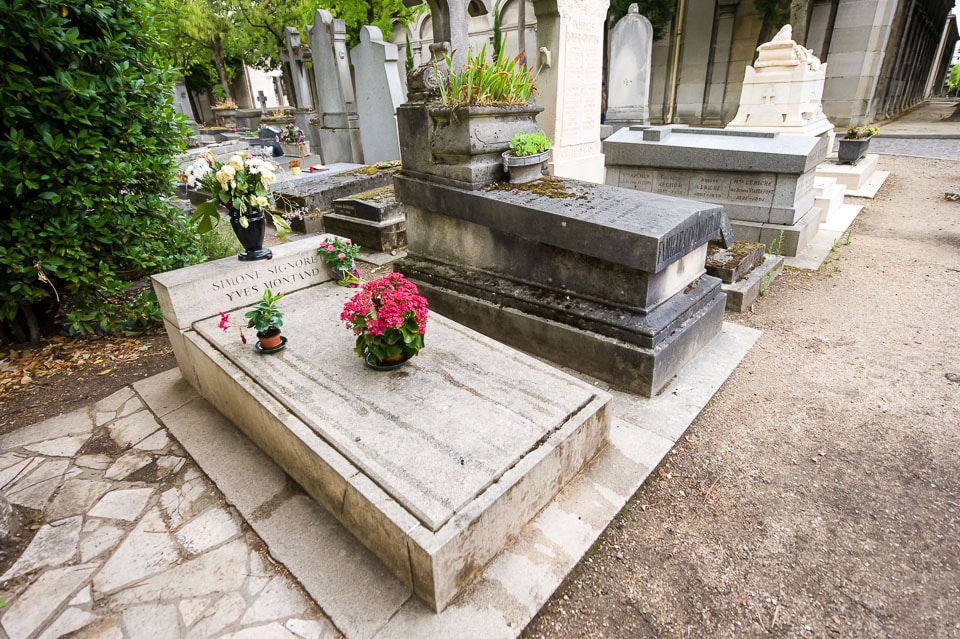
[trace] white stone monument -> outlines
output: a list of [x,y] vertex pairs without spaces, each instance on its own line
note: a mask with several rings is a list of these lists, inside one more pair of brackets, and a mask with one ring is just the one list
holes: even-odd
[[827,119],[822,109],[822,98],[827,65],[823,63],[809,50],[792,40],[792,27],[786,24],[771,41],[758,47],[759,56],[754,66],[746,66],[739,108],[736,117],[725,127],[817,136],[828,132],[832,141],[833,124]]
[[600,137],[600,118],[604,20],[610,0],[534,0],[538,29],[539,60],[531,54],[528,59],[532,67],[541,67],[536,83],[537,88],[536,101],[545,108],[538,121],[548,137],[554,140],[549,166],[553,175],[600,183],[604,181],[604,160]]
[[649,100],[653,31],[652,26],[647,18],[639,14],[638,4],[630,4],[627,15],[617,22],[610,34],[609,80],[607,84],[608,98],[606,123],[616,128],[632,125],[649,124]]
[[398,65],[398,49],[396,45],[385,42],[379,28],[372,26],[362,26],[360,33],[360,43],[350,51],[357,87],[357,110],[360,120],[360,132],[364,164],[400,159],[396,114],[396,107],[404,101]]

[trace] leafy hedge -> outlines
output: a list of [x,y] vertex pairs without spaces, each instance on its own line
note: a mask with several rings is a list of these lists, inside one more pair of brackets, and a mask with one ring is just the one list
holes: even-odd
[[51,329],[63,303],[78,313],[97,317],[105,302],[134,278],[199,261],[197,237],[183,215],[160,197],[171,192],[175,167],[173,156],[182,151],[186,125],[172,107],[174,70],[158,55],[150,5],[119,0],[0,0],[0,109],[3,115],[0,145],[0,273],[0,342],[34,340]]

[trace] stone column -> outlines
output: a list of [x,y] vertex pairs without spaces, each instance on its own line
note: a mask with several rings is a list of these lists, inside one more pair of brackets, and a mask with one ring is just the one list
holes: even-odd
[[547,136],[554,140],[550,164],[551,174],[602,183],[604,178],[604,160],[600,139],[600,107],[602,84],[602,53],[604,20],[610,0],[533,0],[538,27],[539,60],[536,66],[543,65],[537,80],[537,101],[545,108],[538,120]]
[[722,124],[727,120],[723,113],[723,107],[726,90],[726,82],[731,50],[733,42],[733,34],[738,0],[719,0],[716,21],[716,28],[712,60],[709,71],[707,92],[703,117],[703,123]]

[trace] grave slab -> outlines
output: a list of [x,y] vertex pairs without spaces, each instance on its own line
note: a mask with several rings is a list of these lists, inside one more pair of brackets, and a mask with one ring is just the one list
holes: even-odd
[[801,135],[784,135],[772,132],[691,128],[682,124],[656,127],[635,126],[618,131],[604,142],[604,152],[607,159],[606,184],[721,204],[737,232],[736,240],[763,241],[753,228],[775,226],[777,234],[782,227],[790,237],[784,243],[785,247],[797,246],[799,251],[817,230],[808,217],[816,198],[814,187],[817,166],[826,156],[829,144],[825,139]]
[[764,293],[771,283],[781,273],[784,263],[784,257],[775,255],[766,255],[762,263],[751,270],[745,277],[736,282],[722,285],[723,289],[727,296],[726,310],[734,312],[745,312],[760,295]]
[[418,283],[428,300],[441,312],[507,344],[586,373],[622,388],[649,395],[657,393],[680,367],[719,331],[724,306],[718,280],[703,273],[707,241],[719,236],[726,217],[718,205],[573,180],[548,178],[521,189],[502,182],[474,192],[400,175],[394,180],[398,198],[405,203],[409,236],[408,256],[396,268]]
[[378,252],[387,252],[406,247],[406,226],[403,205],[397,201],[392,185],[360,193],[352,197],[334,200],[334,212],[324,217],[324,226],[328,232],[349,238],[363,247]]
[[269,454],[423,600],[440,610],[498,553],[506,539],[522,527],[605,444],[608,425],[605,411],[609,395],[530,357],[432,313],[426,337],[428,348],[399,371],[385,374],[367,370],[352,351],[353,337],[340,323],[339,312],[352,291],[326,283],[288,294],[283,302],[288,347],[275,357],[263,357],[218,328],[219,316],[201,320],[183,335],[189,364],[201,394]]

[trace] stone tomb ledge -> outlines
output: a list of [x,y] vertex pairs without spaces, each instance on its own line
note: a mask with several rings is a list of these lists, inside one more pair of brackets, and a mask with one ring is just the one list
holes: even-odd
[[201,395],[230,419],[428,605],[440,611],[461,592],[540,509],[607,443],[609,395],[548,365],[432,313],[428,325],[425,351],[397,371],[385,373],[367,369],[352,351],[353,338],[338,319],[343,303],[353,291],[326,283],[291,293],[284,299],[286,350],[266,357],[217,328],[219,316],[199,321],[183,335],[187,357]]
[[680,367],[720,331],[724,302],[719,280],[703,273],[707,242],[722,233],[727,220],[720,206],[572,180],[542,180],[525,189],[497,186],[474,192],[399,175],[394,181],[398,196],[405,205],[410,236],[408,257],[396,267],[414,281],[438,311],[500,341],[640,394],[653,395],[665,386]]

